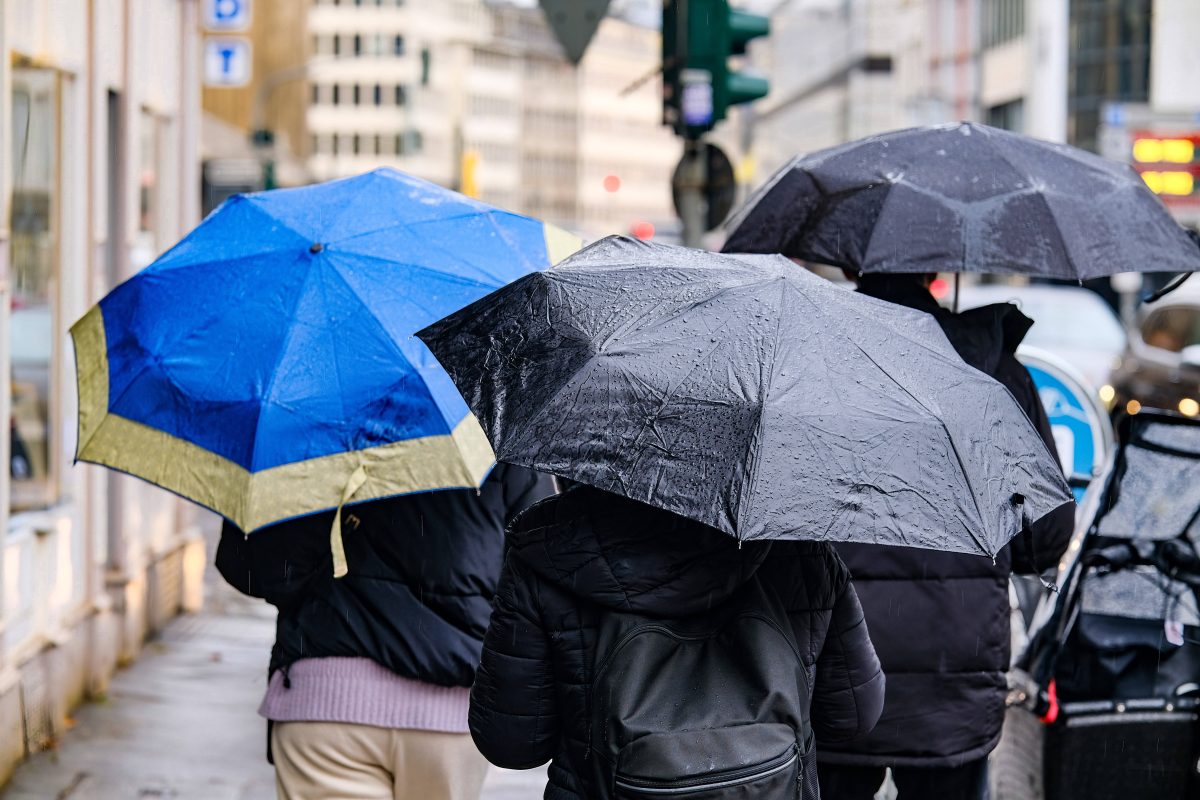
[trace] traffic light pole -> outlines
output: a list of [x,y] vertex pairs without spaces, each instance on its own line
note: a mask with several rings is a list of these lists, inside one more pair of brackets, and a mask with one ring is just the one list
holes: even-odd
[[687,138],[684,142],[683,167],[679,187],[679,210],[682,226],[682,242],[685,247],[700,248],[706,228],[707,213],[705,191],[708,183],[707,166],[703,142],[697,139]]
[[663,119],[684,140],[684,154],[673,178],[673,192],[682,225],[682,241],[688,247],[700,247],[703,235],[712,221],[707,204],[711,196],[709,160],[701,138],[725,118],[729,107],[767,96],[769,89],[767,80],[730,68],[730,57],[745,55],[749,41],[769,35],[770,23],[767,17],[743,12],[731,7],[730,0],[664,0],[662,29]]

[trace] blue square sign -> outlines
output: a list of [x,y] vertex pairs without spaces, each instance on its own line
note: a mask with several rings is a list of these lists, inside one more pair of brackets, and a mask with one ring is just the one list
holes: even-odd
[[204,0],[204,9],[203,13],[204,25],[208,30],[225,32],[246,30],[250,23],[251,0]]
[[238,87],[246,85],[250,81],[252,65],[250,41],[241,37],[206,38],[204,50],[204,84],[213,87]]

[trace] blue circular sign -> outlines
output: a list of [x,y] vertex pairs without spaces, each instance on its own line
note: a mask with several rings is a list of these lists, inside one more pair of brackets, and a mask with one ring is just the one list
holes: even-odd
[[1075,494],[1077,502],[1081,501],[1088,484],[1102,470],[1113,442],[1112,426],[1107,415],[1084,380],[1076,375],[1071,368],[1055,356],[1033,348],[1021,348],[1018,352],[1019,359],[1032,376],[1049,421],[1062,466]]

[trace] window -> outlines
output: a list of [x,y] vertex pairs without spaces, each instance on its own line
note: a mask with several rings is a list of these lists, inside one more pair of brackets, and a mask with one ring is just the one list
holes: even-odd
[[1200,345],[1200,309],[1187,306],[1179,306],[1154,311],[1142,325],[1142,339],[1150,346],[1178,353],[1186,348]]
[[1016,132],[1022,132],[1024,127],[1023,112],[1023,100],[1017,100],[996,106],[987,109],[987,125]]
[[56,156],[60,125],[59,76],[52,70],[15,66],[11,72],[12,111],[10,120],[12,187],[10,216],[12,285],[10,326],[11,348],[11,416],[9,422],[10,449],[11,505],[14,512],[51,506],[57,496],[53,451],[55,426],[50,417],[54,350],[55,306],[53,291],[58,271],[57,238],[60,178]]
[[373,138],[373,154],[378,155],[383,153],[383,136],[380,134],[376,134]]
[[394,104],[397,106],[402,106],[406,104],[406,88],[402,85],[396,85],[394,88]]
[[989,48],[1016,39],[1025,33],[1025,0],[984,0],[982,11],[982,36],[984,48]]
[[313,83],[310,87],[310,93],[311,97],[310,102],[314,105],[321,103],[321,94],[319,85]]
[[330,137],[330,141],[331,147],[330,151],[333,156],[337,156],[339,153],[339,142],[340,138],[336,133]]
[[358,134],[354,134],[352,137],[352,153],[356,155],[360,154],[361,148],[361,136]]
[[147,109],[142,109],[139,122],[139,167],[138,172],[139,194],[139,218],[137,232],[130,253],[133,271],[138,271],[151,263],[160,251],[158,214],[161,204],[159,175],[162,141],[162,128],[165,123]]
[[332,39],[332,51],[334,56],[341,56],[341,37],[336,35],[335,35],[331,37]]
[[340,87],[337,83],[332,86],[332,105],[336,106],[340,104],[340,94],[341,96]]
[[1149,98],[1149,80],[1151,49],[1152,0],[1069,0],[1068,142],[1086,149],[1095,150],[1103,105],[1109,101],[1146,102]]
[[361,86],[358,84],[354,84],[352,91],[352,101],[353,105],[357,106],[361,104]]
[[353,52],[356,57],[362,55],[363,49],[362,36],[356,33],[353,37]]
[[404,55],[405,49],[404,37],[401,35],[396,35],[393,37],[392,48],[392,52],[394,56],[400,56]]

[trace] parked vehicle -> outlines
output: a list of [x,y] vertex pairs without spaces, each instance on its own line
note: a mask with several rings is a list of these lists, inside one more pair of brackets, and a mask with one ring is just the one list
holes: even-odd
[[1075,369],[1105,401],[1112,398],[1103,388],[1109,384],[1111,373],[1125,351],[1127,336],[1117,316],[1099,295],[1087,289],[1071,286],[979,284],[962,287],[958,306],[963,310],[994,303],[1009,302],[1016,304],[1035,323],[1023,341],[1023,345],[1036,348],[1058,357]]
[[1141,312],[1138,333],[1130,338],[1127,349],[1113,378],[1116,407],[1135,413],[1141,408],[1160,408],[1176,411],[1187,416],[1200,416],[1200,284],[1189,282],[1156,303],[1144,306]]

